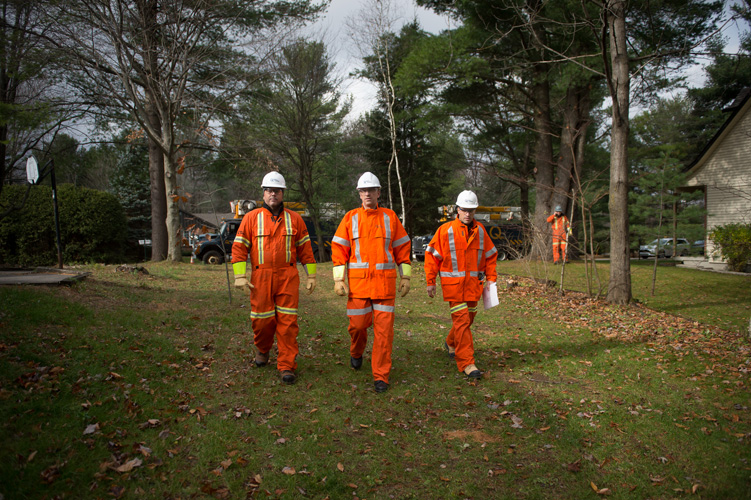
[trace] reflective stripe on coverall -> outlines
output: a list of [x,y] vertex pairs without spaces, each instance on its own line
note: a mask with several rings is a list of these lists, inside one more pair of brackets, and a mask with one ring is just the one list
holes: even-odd
[[425,269],[427,286],[436,285],[436,277],[440,276],[442,292],[444,301],[449,302],[452,320],[452,327],[446,339],[446,344],[456,349],[455,358],[459,371],[474,363],[474,353],[473,340],[470,328],[477,311],[477,302],[482,295],[483,283],[479,278],[480,272],[484,272],[486,281],[497,281],[496,265],[497,259],[497,250],[484,227],[474,221],[470,229],[459,220],[457,219],[440,226],[426,249],[425,258]]
[[299,276],[296,264],[298,258],[305,266],[306,272],[315,262],[306,226],[300,215],[285,208],[275,219],[267,208],[259,208],[245,214],[232,246],[232,263],[236,275],[245,274],[246,261],[250,255],[251,275],[250,281],[255,288],[250,290],[251,313],[251,323],[254,334],[254,343],[260,352],[268,353],[272,347],[276,333],[278,350],[277,369],[294,371],[297,367],[296,358],[299,351],[297,340],[299,329],[297,319],[299,296]]
[[[410,263],[411,241],[394,211],[381,207],[370,209],[361,207],[346,213],[332,240],[332,260],[336,273],[337,266],[345,266],[349,287],[348,301],[349,331],[351,338],[351,356],[357,358],[361,357],[367,341],[367,329],[372,323],[374,328],[373,354],[371,363],[374,380],[389,382],[388,376],[391,368],[391,355],[393,343],[394,305],[397,275],[402,273],[402,266]],[[372,307],[375,313],[369,312],[354,314],[349,311],[362,312]]]
[[349,325],[348,329],[351,339],[350,356],[356,358],[362,357],[367,343],[367,330],[372,323],[374,331],[373,350],[371,363],[374,380],[381,380],[388,383],[392,363],[391,358],[394,332],[393,328],[395,315],[395,299],[377,299],[355,298],[349,297],[347,304],[347,314],[349,318]]
[[563,216],[556,218],[554,214],[547,218],[547,222],[551,224],[553,233],[552,237],[553,253],[554,262],[558,262],[560,260],[566,260],[566,253],[567,247],[566,238],[566,234],[569,228],[569,223],[568,219],[564,214]]

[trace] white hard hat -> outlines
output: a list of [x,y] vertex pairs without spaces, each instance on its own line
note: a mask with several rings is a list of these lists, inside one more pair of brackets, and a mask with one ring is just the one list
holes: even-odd
[[286,183],[284,177],[278,172],[273,171],[266,174],[263,178],[261,188],[275,188],[286,189]]
[[477,197],[475,193],[468,190],[466,190],[461,192],[458,196],[456,201],[456,205],[461,208],[470,209],[476,209],[479,205]]
[[555,208],[555,212],[563,212],[563,209],[561,205],[557,205]]
[[381,188],[380,182],[376,176],[370,172],[366,172],[358,179],[357,189]]

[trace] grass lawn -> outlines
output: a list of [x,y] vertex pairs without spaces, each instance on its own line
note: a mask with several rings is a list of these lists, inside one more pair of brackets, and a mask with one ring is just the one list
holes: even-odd
[[[301,294],[298,383],[292,387],[281,384],[274,366],[254,367],[248,300],[233,289],[230,304],[224,266],[146,263],[149,275],[115,271],[115,266],[86,266],[92,276],[70,287],[0,287],[0,498],[331,498],[511,498],[515,499],[628,498],[748,498],[751,490],[751,343],[742,331],[751,314],[751,278],[660,266],[656,296],[651,296],[651,266],[638,262],[633,265],[633,295],[640,303],[622,308],[574,291],[586,289],[582,263],[567,264],[564,297],[528,278],[560,279],[560,268],[513,261],[498,264],[500,307],[478,313],[474,329],[477,366],[485,372],[481,381],[467,381],[441,348],[451,323],[446,303],[426,296],[422,266],[415,262],[412,292],[398,299],[391,388],[383,394],[374,393],[368,347],[362,371],[350,369],[345,299],[334,295],[330,264],[319,265],[319,286],[313,295]],[[602,282],[607,281],[607,264],[598,264]],[[515,275],[516,287],[504,289],[507,277]]]

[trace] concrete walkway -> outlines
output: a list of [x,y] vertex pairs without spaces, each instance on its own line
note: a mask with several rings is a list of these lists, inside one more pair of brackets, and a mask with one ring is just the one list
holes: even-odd
[[0,269],[0,285],[59,285],[63,284],[67,285],[85,278],[91,274],[90,272],[76,272],[72,270],[49,268],[38,268],[34,269]]

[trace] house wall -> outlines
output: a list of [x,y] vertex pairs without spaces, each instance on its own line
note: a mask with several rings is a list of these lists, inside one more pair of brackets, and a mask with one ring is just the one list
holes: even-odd
[[[751,223],[751,100],[748,100],[739,115],[739,119],[718,142],[701,166],[697,168],[687,182],[688,186],[706,186],[707,232],[711,231],[714,227],[731,223]],[[709,239],[706,245],[706,256],[711,260],[721,260],[718,254],[713,257],[714,246]]]

